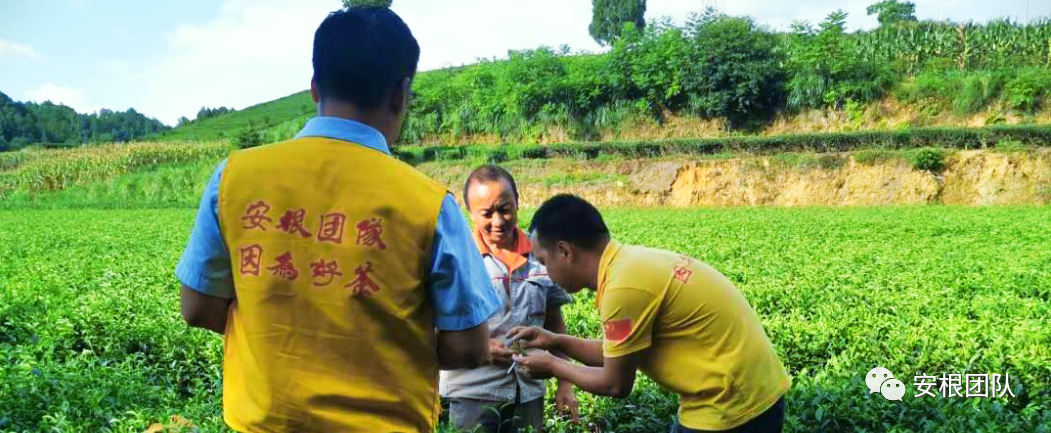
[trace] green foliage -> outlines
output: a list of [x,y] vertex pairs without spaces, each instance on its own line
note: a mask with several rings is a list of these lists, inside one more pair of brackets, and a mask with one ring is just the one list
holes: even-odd
[[233,143],[241,149],[255,147],[264,144],[265,140],[262,134],[255,128],[250,127],[240,132],[235,138]]
[[199,203],[203,181],[210,176],[221,158],[214,156],[188,162],[164,163],[149,167],[142,167],[130,173],[70,186],[65,189],[47,192],[32,192],[21,188],[0,199],[0,209],[89,209],[168,208],[195,208]]
[[[1044,207],[929,207],[851,208],[620,209],[603,212],[617,240],[681,252],[708,263],[732,280],[755,309],[794,383],[787,396],[786,432],[837,431],[958,431],[1041,432],[1051,423],[1051,321],[1051,269],[1040,249],[1051,243],[1051,222]],[[176,414],[206,432],[224,432],[221,404],[221,337],[185,326],[178,312],[178,288],[172,274],[195,214],[192,209],[105,211],[0,211],[0,278],[0,431],[90,431],[139,432]],[[676,411],[676,398],[640,374],[633,393],[624,401],[578,393],[584,425],[574,426],[547,413],[546,432],[608,431],[639,432],[666,431]],[[1009,373],[1014,398],[914,398],[913,375]],[[592,293],[579,293],[563,310],[570,334],[599,338],[601,329]],[[890,402],[868,392],[861,377],[876,364],[888,368],[910,388],[903,402]],[[526,209],[519,221],[530,220]]]
[[[74,149],[31,151],[0,155],[0,167],[7,167],[6,171],[0,172],[0,199],[15,194],[31,197],[43,192],[64,190],[71,187],[105,180],[129,173],[149,170],[160,165],[192,163],[203,161],[214,163],[228,155],[231,149],[227,143],[194,144],[180,143],[176,144],[134,143],[122,145],[114,144],[83,147]],[[12,159],[7,155],[18,155]]]
[[973,113],[978,111],[983,108],[989,102],[986,98],[987,94],[985,84],[980,77],[972,76],[965,79],[962,88],[953,102],[954,108],[958,113]]
[[1025,67],[1051,67],[1051,46],[1048,42],[1051,37],[1051,21],[1045,19],[1024,24],[1015,23],[1005,20],[996,20],[983,24],[926,21],[892,26],[883,26],[874,31],[860,32],[851,37],[853,47],[858,56],[868,61],[887,65],[898,75],[913,75],[921,72],[953,69],[958,70],[994,70]]
[[890,25],[906,22],[916,22],[915,11],[915,4],[911,2],[900,2],[897,0],[884,0],[867,7],[866,11],[868,15],[877,14],[877,19],[881,26]]
[[868,150],[863,150],[853,153],[853,157],[856,163],[866,165],[876,165],[894,159],[898,159],[898,153],[894,151],[879,149],[866,149]]
[[568,51],[547,48],[509,52],[509,58],[501,62],[484,61],[477,65],[457,69],[424,73],[417,77],[411,111],[402,135],[404,142],[412,143],[447,133],[456,136],[475,134],[492,134],[504,141],[535,141],[544,138],[544,132],[561,128],[574,138],[588,140],[598,138],[598,131],[614,128],[625,119],[660,116],[664,110],[691,113],[708,117],[729,117],[736,125],[748,118],[771,113],[779,103],[781,74],[777,68],[774,36],[759,29],[748,19],[707,13],[681,28],[662,21],[641,30],[629,25],[609,55],[567,56]]
[[1044,68],[1027,67],[1004,70],[988,71],[930,71],[919,74],[913,79],[905,82],[896,90],[896,96],[906,103],[927,106],[951,106],[957,113],[964,114],[975,113],[993,104],[1001,104],[1024,113],[1030,113],[1042,108],[1046,99],[1051,96],[1051,72]]
[[1045,96],[1051,96],[1051,70],[1040,68],[1022,70],[1015,78],[1005,84],[1005,89],[1006,97],[1013,108],[1023,111],[1030,112],[1037,110],[1042,107],[1042,101]]
[[225,114],[231,113],[237,111],[232,108],[224,107],[213,108],[203,107],[198,111],[195,121],[200,121],[209,118],[219,116]]
[[687,63],[691,57],[685,29],[673,26],[669,21],[653,22],[644,32],[628,25],[622,38],[614,47],[611,53],[612,63],[621,73],[629,94],[641,95],[641,100],[636,100],[635,105],[646,112],[658,115],[662,109],[675,107],[680,108],[684,106],[685,94],[683,87],[686,71],[681,67]]
[[177,290],[170,275],[193,218],[191,209],[176,211],[84,211],[0,212],[0,255],[19,258],[0,262],[0,353],[0,431],[81,431],[142,432],[151,422],[163,422],[176,413],[191,419],[203,431],[225,431],[217,396],[221,393],[220,339],[202,332],[191,331],[178,321]]
[[859,56],[850,37],[845,32],[846,13],[838,10],[828,15],[817,31],[802,23],[794,24],[795,33],[787,39],[788,44],[785,48],[788,53],[787,69],[789,78],[786,84],[787,98],[787,108],[796,110],[807,108],[838,107],[849,101],[865,103],[878,99],[894,79],[891,71],[886,63],[872,62]]
[[592,55],[566,56],[567,50],[557,51],[545,47],[536,50],[510,51],[508,60],[500,62],[484,61],[480,64],[457,69],[422,73],[417,76],[410,114],[402,131],[402,141],[409,143],[422,141],[426,138],[445,135],[491,134],[505,141],[537,141],[550,129],[565,128],[573,137],[588,138],[593,127],[607,121],[609,109],[602,109],[611,105],[622,92],[610,91],[606,84],[614,80],[615,70],[610,66],[608,57]]
[[1000,140],[996,145],[996,150],[1004,152],[1022,152],[1032,150],[1033,146],[1022,142],[1017,140]]
[[644,28],[645,22],[646,0],[592,0],[593,10],[592,20],[588,29],[590,34],[599,44],[610,45],[619,38],[627,23],[639,29]]
[[771,114],[781,104],[783,75],[779,68],[780,58],[775,52],[777,42],[773,34],[763,31],[748,18],[726,16],[709,9],[704,14],[694,15],[683,29],[666,22],[657,22],[644,33],[630,28],[611,53],[614,65],[637,90],[628,92],[641,94],[650,110],[684,112],[704,117],[729,119],[733,126],[740,126],[749,118]]
[[[644,27],[631,23],[617,29],[624,31],[607,54],[572,53],[568,47],[510,51],[505,60],[483,59],[478,64],[418,73],[413,85],[414,95],[399,144],[461,142],[464,138],[509,142],[593,141],[632,125],[661,125],[668,115],[725,118],[733,129],[761,126],[771,111],[814,109],[846,109],[859,122],[865,105],[891,92],[911,104],[918,104],[931,114],[950,109],[964,115],[1001,105],[1027,114],[1043,108],[1048,95],[1047,72],[1051,64],[1051,20],[1021,24],[999,19],[988,23],[906,22],[867,31],[847,32],[844,12],[831,13],[817,28],[798,22],[791,33],[773,33],[754,24],[748,17],[730,17],[708,11],[698,15],[683,26],[660,20]],[[236,134],[253,124],[267,142],[289,139],[316,110],[307,91],[268,103],[194,122],[154,136],[155,140],[232,140]]]
[[693,139],[675,139],[656,141],[616,141],[543,145],[528,144],[518,145],[478,145],[421,147],[417,146],[399,146],[394,155],[411,165],[431,161],[471,158],[482,160],[504,161],[517,159],[558,158],[593,159],[611,156],[617,158],[646,158],[674,155],[775,154],[785,152],[837,152],[862,150],[915,149],[927,147],[937,147],[949,149],[975,149],[993,147],[1000,141],[1011,140],[1033,146],[1047,146],[1051,141],[1051,126],[995,126],[983,128],[920,128],[908,130],[797,134],[763,137],[757,136]]
[[276,142],[291,139],[316,111],[316,107],[312,101],[309,91],[303,91],[279,99],[197,121],[193,121],[177,128],[152,135],[149,139],[163,142],[178,141],[204,141],[233,140],[236,134],[250,128],[256,129],[264,138],[263,142]]
[[393,0],[343,0],[343,5],[347,8],[357,6],[380,7],[386,8],[390,8]]
[[116,142],[125,142],[154,133],[170,129],[155,119],[149,118],[131,108],[123,113],[105,109],[93,114],[79,114],[69,107],[46,102],[39,104],[31,102],[23,103],[15,101],[0,92],[0,151],[16,150],[33,143],[44,143],[52,145],[73,145],[85,143]]
[[748,18],[741,18],[709,13],[701,16],[693,24],[691,50],[695,55],[684,81],[684,89],[689,99],[687,104],[691,111],[706,117],[728,118],[733,126],[740,126],[750,117],[770,114],[782,103],[784,75],[778,67],[782,59],[775,53],[776,39],[773,35],[760,29]]
[[912,161],[914,167],[918,170],[928,171],[934,173],[939,173],[944,169],[945,165],[946,152],[942,149],[936,148],[923,148],[916,151],[913,155]]

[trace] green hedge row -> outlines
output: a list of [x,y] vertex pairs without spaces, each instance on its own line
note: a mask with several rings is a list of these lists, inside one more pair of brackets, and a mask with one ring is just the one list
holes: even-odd
[[604,155],[632,158],[642,158],[675,155],[730,153],[767,154],[786,152],[837,152],[864,149],[904,149],[926,147],[937,147],[953,149],[975,149],[995,147],[1000,141],[1014,141],[1035,146],[1051,146],[1051,125],[1028,125],[1024,126],[997,126],[981,128],[922,128],[909,130],[798,134],[763,137],[759,136],[636,141],[564,143],[547,145],[533,144],[471,145],[460,146],[400,146],[392,151],[396,157],[411,164],[444,160],[479,159],[497,162],[519,159],[570,158],[591,159]]

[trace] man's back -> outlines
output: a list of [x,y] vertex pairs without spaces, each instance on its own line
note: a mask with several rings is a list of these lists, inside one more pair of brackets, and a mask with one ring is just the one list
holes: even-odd
[[689,429],[724,430],[738,426],[770,407],[789,388],[789,379],[762,327],[761,321],[742,294],[719,272],[707,265],[686,256],[663,250],[626,245],[611,240],[600,262],[597,299],[606,334],[604,349],[605,357],[616,357],[648,349],[639,368],[661,385],[679,394],[681,399],[680,422]]
[[231,256],[236,302],[231,306],[224,360],[224,404],[226,421],[237,430],[344,431],[351,427],[364,431],[419,431],[432,429],[436,413],[436,382],[438,366],[435,349],[434,318],[425,285],[436,220],[446,190],[415,170],[374,149],[334,139],[309,137],[239,152],[231,156],[224,171],[218,196],[218,219]]

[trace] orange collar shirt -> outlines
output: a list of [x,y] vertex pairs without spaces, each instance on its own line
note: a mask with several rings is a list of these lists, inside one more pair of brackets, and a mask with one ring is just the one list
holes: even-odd
[[[558,308],[571,301],[571,297],[550,279],[545,268],[534,255],[527,235],[517,228],[515,245],[511,253],[501,254],[494,251],[483,241],[479,232],[475,230],[473,236],[491,281],[491,289],[498,298],[503,308],[490,318],[488,324],[492,338],[502,339],[514,326],[543,326],[548,309]],[[452,398],[466,398],[510,402],[515,401],[517,392],[522,403],[544,397],[544,381],[525,377],[514,370],[509,374],[507,368],[490,365],[468,370],[441,371],[440,392],[442,396]]]

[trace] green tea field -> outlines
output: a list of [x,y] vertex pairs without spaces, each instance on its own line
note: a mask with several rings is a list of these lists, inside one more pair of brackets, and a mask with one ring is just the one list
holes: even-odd
[[[794,382],[787,398],[787,432],[833,431],[1048,432],[1051,425],[1051,214],[1047,207],[965,207],[927,206],[862,208],[616,209],[605,214],[616,239],[675,250],[708,262],[734,281],[756,309]],[[172,272],[188,235],[194,213],[188,210],[0,210],[0,432],[71,431],[139,432],[176,414],[204,432],[225,431],[220,406],[221,337],[185,326],[178,312],[178,288]],[[578,391],[585,423],[579,427],[549,415],[547,431],[666,432],[676,408],[675,397],[640,379],[628,400],[597,399]],[[953,396],[934,385],[933,396],[918,397],[917,376],[997,374],[1006,379],[995,397]],[[902,401],[890,401],[866,388],[864,375],[876,365],[890,369],[908,388]],[[599,335],[592,295],[582,293],[565,312],[571,334]]]

